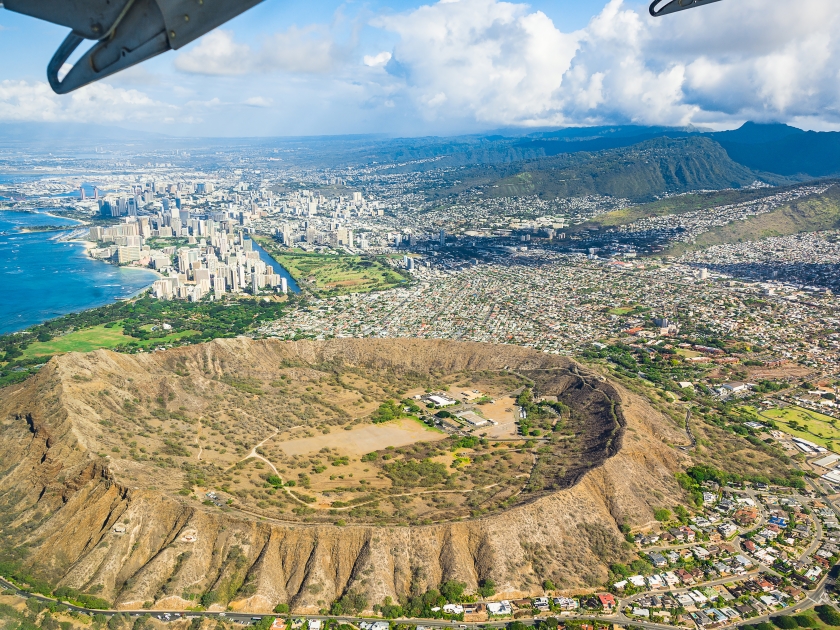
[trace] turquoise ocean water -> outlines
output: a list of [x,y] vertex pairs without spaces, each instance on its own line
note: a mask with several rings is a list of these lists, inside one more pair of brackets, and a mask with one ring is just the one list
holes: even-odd
[[111,303],[118,299],[129,297],[151,284],[157,276],[146,270],[121,268],[107,263],[91,259],[85,254],[82,243],[61,242],[57,239],[63,232],[19,233],[16,228],[41,225],[75,225],[73,221],[40,213],[0,211],[0,334],[16,331],[61,315]]

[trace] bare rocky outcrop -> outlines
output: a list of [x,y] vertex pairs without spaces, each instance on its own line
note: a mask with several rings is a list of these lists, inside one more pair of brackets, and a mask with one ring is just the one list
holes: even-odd
[[[122,355],[106,351],[53,358],[36,377],[0,392],[0,539],[5,550],[26,548],[26,568],[54,583],[96,593],[123,608],[135,608],[152,601],[155,608],[183,608],[210,591],[218,601],[237,610],[269,611],[282,601],[299,611],[316,611],[350,591],[363,592],[370,604],[457,579],[473,591],[483,579],[493,579],[500,597],[538,593],[545,578],[570,589],[598,585],[606,576],[608,564],[629,557],[618,525],[642,525],[652,520],[653,508],[673,506],[680,492],[673,479],[683,456],[666,444],[681,441],[676,427],[638,397],[586,371],[568,359],[513,346],[410,340],[337,340],[293,343],[234,339],[147,355]],[[89,400],[76,395],[77,385],[94,383],[108,373],[127,380],[157,397],[173,369],[192,372],[194,388],[202,388],[201,379],[232,372],[270,379],[273,367],[297,361],[304,365],[343,362],[391,369],[451,373],[463,370],[509,369],[528,376],[548,395],[560,384],[545,377],[555,369],[578,375],[580,387],[598,388],[612,403],[621,429],[608,434],[607,455],[593,467],[582,468],[567,487],[545,492],[530,502],[486,518],[412,527],[289,523],[206,507],[180,497],[166,486],[166,475],[147,464],[103,455],[103,427],[92,420],[96,414]]]

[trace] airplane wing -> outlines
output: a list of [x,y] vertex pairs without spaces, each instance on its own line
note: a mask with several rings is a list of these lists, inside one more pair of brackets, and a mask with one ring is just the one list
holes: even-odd
[[691,8],[693,8],[719,1],[720,0],[654,0],[651,4],[649,8],[650,15],[654,17],[658,17]]
[[[178,49],[254,6],[263,0],[4,0],[0,5],[9,10],[68,27],[71,31],[48,64],[47,77],[52,89],[59,94],[67,93],[171,49]],[[82,55],[65,76],[59,81],[58,72],[84,39],[97,41],[90,49]]]

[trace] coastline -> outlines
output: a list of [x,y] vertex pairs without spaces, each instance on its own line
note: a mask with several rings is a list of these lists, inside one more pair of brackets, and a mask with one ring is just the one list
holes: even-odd
[[[58,317],[133,299],[147,291],[161,275],[158,271],[141,267],[126,267],[131,273],[120,271],[121,267],[90,257],[90,250],[97,245],[88,239],[84,228],[75,223],[66,232],[57,234],[47,233],[32,233],[13,259],[10,254],[11,250],[3,249],[4,255],[0,257],[0,275],[17,299],[3,301],[0,310],[0,334],[13,333]],[[35,269],[35,265],[47,271],[38,273],[26,273],[26,269]],[[136,271],[151,272],[146,275],[136,275]],[[15,238],[10,231],[9,238]]]
[[[65,242],[81,243],[83,247],[84,254],[93,260],[98,260],[106,264],[110,264],[121,269],[145,271],[155,275],[157,279],[165,278],[165,276],[156,270],[148,267],[129,266],[124,266],[114,265],[111,261],[91,257],[89,252],[96,247],[96,243],[87,240],[77,239],[69,239]],[[151,286],[151,282],[148,286],[140,291],[145,291]]]
[[[79,225],[88,225],[88,223],[81,220],[63,216],[50,213],[51,212],[44,212],[35,210],[34,212],[37,214],[41,214],[55,218],[67,221],[72,221]],[[67,227],[72,227],[71,225]]]

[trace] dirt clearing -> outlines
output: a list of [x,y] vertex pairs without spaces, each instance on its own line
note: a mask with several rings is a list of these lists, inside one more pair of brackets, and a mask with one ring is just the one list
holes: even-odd
[[359,456],[391,446],[399,447],[423,441],[428,442],[441,440],[447,437],[447,434],[427,428],[418,421],[406,418],[376,425],[365,425],[354,427],[351,431],[338,430],[328,434],[279,442],[275,441],[275,445],[289,455],[303,455],[317,452],[324,448],[337,448],[343,453]]

